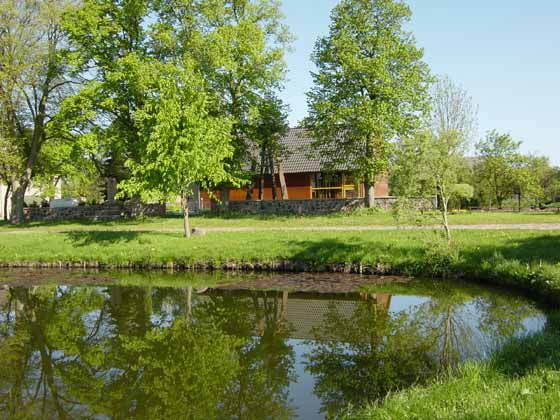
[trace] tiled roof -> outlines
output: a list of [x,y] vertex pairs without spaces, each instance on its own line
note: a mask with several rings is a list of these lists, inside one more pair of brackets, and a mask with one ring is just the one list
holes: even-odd
[[321,158],[311,145],[315,141],[310,135],[307,130],[300,128],[291,128],[280,141],[283,149],[283,168],[285,173],[294,173],[319,172],[323,166]]
[[[324,150],[313,146],[314,138],[310,135],[309,131],[303,128],[290,128],[286,134],[279,141],[281,150],[280,155],[283,165],[284,173],[288,174],[293,173],[305,173],[335,170],[348,170],[348,165],[344,164],[337,164],[333,166],[329,161],[328,153]],[[256,144],[253,142],[248,151],[249,154],[248,159],[252,159],[258,162],[260,153]],[[247,162],[245,169],[250,170],[250,164]],[[277,171],[276,165],[274,170]]]

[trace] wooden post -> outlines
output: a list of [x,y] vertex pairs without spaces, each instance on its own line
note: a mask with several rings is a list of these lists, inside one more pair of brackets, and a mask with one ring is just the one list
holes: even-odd
[[308,174],[309,186],[309,199],[312,199],[313,197],[313,176],[312,174]]
[[287,200],[289,199],[288,194],[288,190],[283,169],[283,165],[282,160],[278,160],[278,172],[280,184],[281,186],[282,200]]
[[270,170],[271,174],[272,184],[272,199],[275,200],[277,199],[277,190],[276,177],[274,165],[274,160],[273,156],[270,156],[269,163]]

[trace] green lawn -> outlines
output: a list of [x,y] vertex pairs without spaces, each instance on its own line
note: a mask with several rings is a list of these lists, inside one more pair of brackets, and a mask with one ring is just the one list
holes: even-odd
[[[179,221],[170,219],[86,225],[98,230],[83,229],[80,224],[54,225],[53,230],[63,228],[82,229],[67,232],[45,231],[40,228],[0,228],[0,263],[27,262],[98,262],[112,267],[151,264],[211,262],[215,266],[228,263],[255,262],[272,265],[281,261],[298,261],[310,269],[326,269],[331,263],[341,267],[353,265],[380,272],[430,277],[460,277],[489,284],[507,285],[554,305],[560,305],[560,231],[502,230],[455,231],[455,245],[449,250],[438,233],[430,231],[365,231],[359,232],[311,231],[211,232],[204,236],[185,239],[175,232],[145,232],[118,230],[133,226],[173,226]],[[467,364],[425,386],[412,388],[389,395],[385,400],[353,412],[348,418],[374,419],[560,419],[560,323],[553,320],[545,332],[522,340],[514,341],[487,362]],[[557,215],[509,214],[488,214],[494,223],[540,223],[557,219]],[[293,223],[327,223],[344,220],[356,222],[379,220],[389,216],[373,216],[297,218],[286,218]],[[246,222],[279,225],[282,218],[264,219],[249,218],[237,220],[206,218],[197,218],[194,222],[213,223],[217,226]],[[455,216],[454,223],[483,223],[480,214]]]
[[560,418],[560,333],[558,320],[553,320],[544,332],[521,339],[515,339],[496,354],[488,362],[476,363],[470,362],[460,367],[458,371],[443,376],[427,386],[410,388],[390,395],[383,401],[352,413],[348,418],[366,420],[437,420],[441,419],[452,420],[472,419],[481,420],[551,420]]
[[455,247],[449,251],[436,233],[429,231],[376,231],[354,232],[318,231],[211,232],[205,236],[183,239],[179,233],[115,231],[36,232],[29,230],[0,233],[0,263],[23,262],[96,262],[115,267],[121,266],[176,263],[187,265],[210,262],[215,266],[232,262],[258,262],[270,264],[288,260],[304,263],[310,268],[324,269],[327,264],[352,263],[371,267],[377,272],[426,276],[458,276],[494,283],[511,285],[555,298],[560,290],[560,231],[505,230],[497,231],[455,231]]
[[[350,214],[337,214],[321,216],[286,216],[210,215],[191,217],[192,227],[211,228],[236,228],[245,227],[258,228],[311,227],[334,226],[389,226],[397,224],[392,213],[388,211],[371,212],[367,211],[362,211]],[[13,227],[4,222],[0,222],[0,232],[12,229],[36,229],[54,231],[71,230],[182,230],[182,219],[178,217],[169,217],[167,218],[148,218],[137,220],[125,220],[109,222],[37,222],[29,223],[21,227]],[[473,212],[453,214],[449,217],[452,225],[501,224],[560,224],[560,213],[526,212],[519,213],[505,212]],[[438,223],[436,218],[433,223]]]

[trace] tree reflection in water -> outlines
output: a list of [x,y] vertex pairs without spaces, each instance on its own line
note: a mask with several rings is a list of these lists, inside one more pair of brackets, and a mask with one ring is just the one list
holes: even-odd
[[386,295],[365,295],[352,312],[344,311],[331,302],[322,326],[313,330],[313,340],[309,341],[310,350],[305,356],[306,369],[316,377],[314,391],[322,402],[322,410],[330,419],[350,407],[381,398],[389,392],[420,383],[444,370],[452,369],[465,359],[486,357],[502,343],[514,335],[524,333],[524,320],[539,313],[525,300],[502,294],[484,292],[477,288],[467,288],[463,290],[441,291],[426,301],[397,312],[390,312]]
[[[311,375],[325,415],[334,416],[345,410],[349,404],[358,405],[427,378],[467,357],[491,351],[494,339],[510,337],[523,329],[523,320],[536,313],[525,300],[478,290],[454,290],[433,295],[397,312],[391,309],[391,295],[290,295],[286,292],[235,291],[185,288],[45,286],[33,288],[9,288],[0,291],[0,411],[10,418],[58,419],[108,417],[119,419],[137,418],[228,419],[289,419],[297,415],[297,405],[306,404],[305,397],[290,394],[290,385],[302,375]],[[296,346],[310,350],[304,359],[306,370],[296,371]],[[305,344],[293,338],[307,339]],[[316,313],[310,308],[323,308]]]
[[423,333],[420,319],[410,317],[404,312],[392,316],[385,305],[378,303],[376,298],[370,298],[356,303],[354,310],[349,314],[339,310],[332,301],[324,320],[324,325],[314,331],[315,339],[310,342],[311,350],[306,356],[307,369],[316,377],[315,392],[321,399],[324,411],[330,418],[350,405],[358,405],[365,401],[384,396],[388,391],[408,386],[418,380],[424,379],[434,371],[435,363],[431,356],[432,344],[430,338]]
[[193,290],[140,288],[130,287],[89,288],[69,287],[43,287],[34,289],[10,288],[2,313],[0,352],[1,410],[14,418],[62,418],[89,417],[102,414],[116,418],[259,419],[291,418],[293,413],[289,403],[287,387],[293,376],[294,352],[286,343],[289,331],[282,315],[281,299],[262,294],[240,299],[230,296],[211,296],[187,301]]

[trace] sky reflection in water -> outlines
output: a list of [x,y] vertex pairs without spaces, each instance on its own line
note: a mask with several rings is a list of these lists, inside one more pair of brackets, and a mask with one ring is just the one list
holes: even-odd
[[186,287],[76,286],[5,287],[0,293],[0,408],[6,417],[69,418],[287,419],[291,418],[320,419],[340,414],[349,407],[384,396],[389,391],[427,380],[441,370],[470,358],[479,359],[487,357],[509,338],[542,329],[547,317],[527,300],[500,292],[469,286],[438,285],[436,293],[425,287],[403,286],[386,286],[368,293],[296,293],[285,291],[260,291]]

